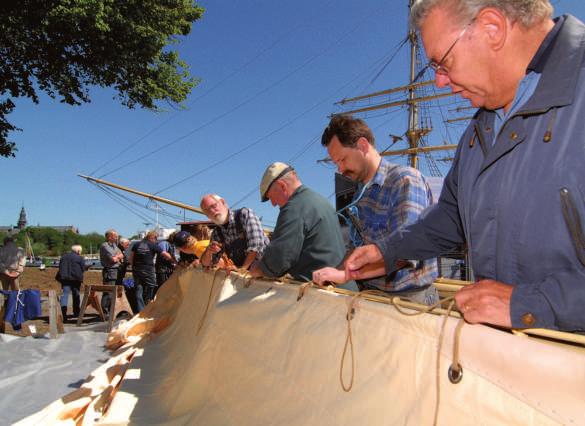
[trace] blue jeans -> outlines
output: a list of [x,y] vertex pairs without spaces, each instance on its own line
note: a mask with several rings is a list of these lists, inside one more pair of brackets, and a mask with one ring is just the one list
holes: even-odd
[[154,270],[133,274],[134,282],[133,295],[134,303],[131,302],[132,308],[135,314],[142,311],[154,296],[156,292],[156,279]]
[[66,313],[68,304],[69,291],[72,295],[73,307],[73,316],[78,318],[80,311],[80,290],[81,282],[77,281],[63,280],[61,282],[63,293],[60,299],[60,303],[63,313]]

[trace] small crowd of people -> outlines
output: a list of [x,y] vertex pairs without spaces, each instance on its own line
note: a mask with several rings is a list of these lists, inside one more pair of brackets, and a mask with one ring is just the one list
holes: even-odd
[[[147,303],[154,298],[158,289],[172,274],[177,263],[174,246],[172,242],[173,234],[166,240],[158,241],[158,235],[156,231],[147,232],[144,238],[131,244],[131,240],[120,238],[116,230],[110,229],[105,232],[105,241],[100,247],[100,261],[102,265],[102,284],[107,285],[116,285],[123,286],[127,298],[134,313],[142,311]],[[80,287],[84,280],[84,273],[88,268],[82,255],[82,246],[74,245],[69,253],[64,254],[60,259],[58,272],[56,278],[61,284],[63,291],[61,298],[61,309],[64,320],[68,318],[68,299],[71,292],[73,316],[77,318],[80,313]],[[111,302],[111,293],[103,292],[100,304],[102,309],[108,316]],[[132,279],[127,279],[127,273],[130,265],[132,270]]]

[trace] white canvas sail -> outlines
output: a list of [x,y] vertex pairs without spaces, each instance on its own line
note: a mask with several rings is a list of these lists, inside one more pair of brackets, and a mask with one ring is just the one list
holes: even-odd
[[156,300],[140,314],[110,334],[109,345],[121,347],[107,364],[94,372],[83,387],[24,420],[19,424],[50,424],[69,419],[85,424],[246,425],[274,424],[301,425],[388,425],[392,424],[433,425],[438,396],[438,425],[506,424],[514,425],[585,424],[585,349],[577,345],[566,345],[512,334],[487,327],[466,325],[462,328],[458,355],[463,368],[463,379],[453,385],[446,376],[453,355],[454,331],[459,319],[448,317],[440,357],[440,371],[437,367],[439,337],[444,317],[430,314],[405,316],[392,306],[365,300],[357,301],[351,327],[355,365],[352,370],[351,346],[347,348],[342,382],[348,387],[353,372],[353,384],[348,392],[343,390],[340,381],[340,363],[348,331],[346,316],[351,297],[309,287],[299,301],[299,286],[267,281],[248,281],[234,274],[189,269],[175,274],[160,290]]

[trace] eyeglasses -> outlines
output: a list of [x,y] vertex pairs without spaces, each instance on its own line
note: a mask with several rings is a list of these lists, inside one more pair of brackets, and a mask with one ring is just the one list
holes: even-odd
[[429,67],[434,70],[435,74],[444,75],[448,75],[449,72],[443,65],[446,59],[460,39],[461,39],[471,25],[474,23],[474,19],[467,24],[465,26],[445,53],[439,61],[440,62],[436,62],[432,60],[427,63],[418,73],[413,80],[413,83],[417,81],[426,71]]

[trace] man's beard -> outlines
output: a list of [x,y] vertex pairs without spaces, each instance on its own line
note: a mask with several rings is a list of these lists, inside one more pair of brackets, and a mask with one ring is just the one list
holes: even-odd
[[220,226],[226,223],[228,219],[228,211],[225,211],[225,212],[212,217],[210,219],[213,223]]

